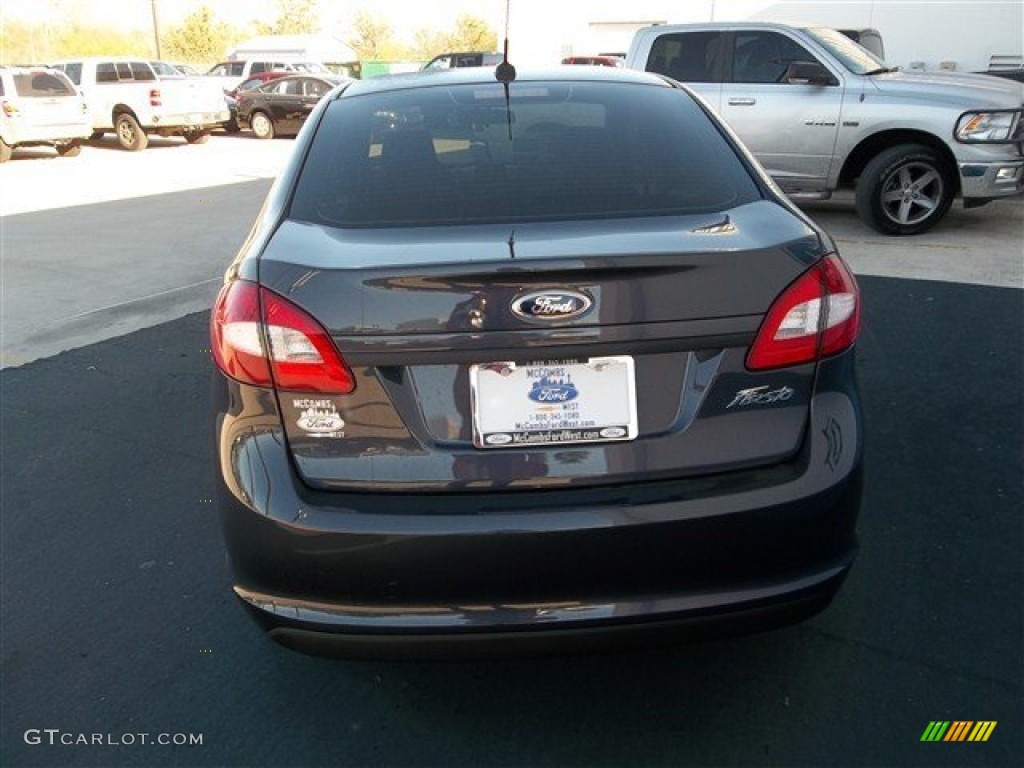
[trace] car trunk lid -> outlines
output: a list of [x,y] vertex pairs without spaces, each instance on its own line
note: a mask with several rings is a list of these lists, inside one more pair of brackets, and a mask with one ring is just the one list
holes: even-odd
[[[290,221],[283,222],[260,259],[260,282],[322,322],[356,378],[356,390],[347,396],[281,391],[279,401],[291,451],[304,481],[324,489],[448,492],[508,488],[573,487],[703,474],[775,462],[792,455],[801,444],[815,365],[752,374],[744,367],[744,355],[773,299],[825,252],[814,230],[773,202],[757,202],[723,213],[607,221],[370,230],[344,230]],[[527,414],[556,404],[529,400],[529,376],[553,378],[557,397],[567,396],[557,377],[582,377],[593,391],[609,388],[613,410],[629,411],[621,399],[635,397],[634,435],[605,435],[591,441],[575,429],[551,430],[540,442],[485,443],[480,436],[488,401],[480,380],[510,363],[521,371],[510,378],[523,396],[503,408]],[[559,295],[568,291],[592,300],[590,310],[555,320],[522,317],[514,309],[518,300],[535,292]],[[588,365],[608,358],[629,368],[618,384],[590,378]],[[589,393],[575,392],[571,397],[587,408]]]

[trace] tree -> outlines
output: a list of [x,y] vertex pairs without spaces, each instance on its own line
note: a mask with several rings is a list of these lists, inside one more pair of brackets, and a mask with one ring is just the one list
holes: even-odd
[[354,35],[352,40],[347,41],[349,46],[354,50],[360,60],[371,60],[380,59],[384,56],[387,49],[394,47],[391,39],[393,33],[389,24],[364,9],[356,13],[352,26]]
[[202,4],[178,26],[171,29],[161,36],[162,52],[167,58],[196,63],[213,63],[224,56],[228,47],[237,41],[241,35],[241,30],[217,18],[208,6]]
[[468,14],[462,14],[456,21],[454,27],[446,32],[431,28],[421,28],[415,32],[413,50],[416,57],[422,59],[429,59],[444,52],[473,51],[492,51],[497,49],[497,34],[481,19]]
[[448,44],[448,34],[433,28],[421,28],[415,32],[412,50],[415,58],[425,60],[431,59],[435,56],[451,50]]
[[26,64],[53,58],[54,48],[50,43],[48,35],[44,36],[40,27],[16,19],[4,18],[0,24],[0,63],[5,65]]
[[272,24],[258,23],[257,30],[260,34],[269,35],[291,35],[312,34],[320,31],[320,25],[318,17],[318,0],[277,0],[278,16]]
[[463,14],[457,19],[454,30],[450,33],[448,41],[450,51],[493,51],[497,49],[497,35],[489,26],[486,21],[468,14]]
[[58,27],[50,23],[36,24],[7,18],[0,25],[0,64],[40,64],[64,58],[97,55],[152,55],[151,38],[140,31],[124,31],[117,29],[72,21]]

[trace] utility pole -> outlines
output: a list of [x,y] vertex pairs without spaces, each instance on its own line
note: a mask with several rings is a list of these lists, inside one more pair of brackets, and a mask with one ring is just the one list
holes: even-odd
[[161,52],[159,30],[158,23],[157,0],[150,0],[152,17],[153,31],[155,43],[156,56],[157,60],[162,58]]

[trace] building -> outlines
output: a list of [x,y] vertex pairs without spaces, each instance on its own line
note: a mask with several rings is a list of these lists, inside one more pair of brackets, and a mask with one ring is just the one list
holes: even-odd
[[936,0],[926,3],[909,0],[852,0],[843,3],[826,0],[791,0],[787,3],[764,0],[592,0],[554,4],[531,2],[513,3],[510,24],[511,60],[525,66],[553,65],[568,56],[627,51],[635,29],[653,24],[745,20],[749,19],[815,23],[838,28],[878,28],[884,40],[887,64],[916,69],[952,69],[958,71],[985,71],[993,61],[1020,65],[1024,40],[1024,0]]

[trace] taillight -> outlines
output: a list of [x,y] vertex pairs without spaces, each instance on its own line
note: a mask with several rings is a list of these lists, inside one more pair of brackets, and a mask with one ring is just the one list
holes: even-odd
[[813,266],[788,287],[772,304],[747,355],[747,367],[754,371],[802,364],[843,351],[853,344],[858,334],[860,315],[859,289],[853,276],[838,255],[829,255]]
[[354,378],[322,326],[297,306],[271,291],[244,280],[237,280],[222,287],[211,317],[211,339],[215,363],[227,375],[244,383],[293,391],[345,394],[354,391]]
[[150,106],[154,107],[158,107],[162,106],[161,90],[154,88],[149,91]]
[[8,117],[14,117],[18,115],[19,109],[13,104],[6,101],[2,101],[2,107],[3,113]]

